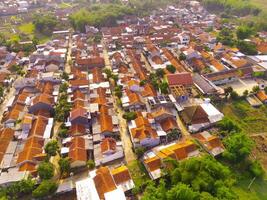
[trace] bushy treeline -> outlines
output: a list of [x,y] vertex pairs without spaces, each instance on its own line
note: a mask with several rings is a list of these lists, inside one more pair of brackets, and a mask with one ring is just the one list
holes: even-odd
[[253,5],[253,4],[246,0],[203,0],[204,5],[209,11],[216,12],[222,12],[226,14],[227,16],[227,14],[239,16],[253,15],[256,16],[261,12],[261,9]]
[[101,26],[111,26],[115,24],[117,19],[119,19],[123,16],[127,14],[131,14],[133,13],[133,9],[124,5],[116,4],[96,4],[87,9],[85,8],[78,11],[72,14],[69,19],[74,29],[83,32],[85,31],[85,25],[90,25],[98,27]]
[[133,14],[141,16],[148,15],[152,11],[170,3],[176,3],[181,0],[132,0],[126,5],[122,4],[119,2],[115,1],[111,3],[106,4],[100,3],[102,4],[93,4],[88,8],[84,8],[72,14],[69,18],[72,25],[74,29],[83,32],[85,31],[85,25],[89,25],[98,27],[103,26],[113,26],[116,24],[116,20],[120,19],[124,16]]

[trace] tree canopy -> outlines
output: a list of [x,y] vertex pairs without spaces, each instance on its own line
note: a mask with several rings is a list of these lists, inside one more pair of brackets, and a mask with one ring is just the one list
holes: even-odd
[[[177,163],[175,167],[167,171],[168,176],[161,179],[159,185],[156,187],[154,183],[148,184],[148,185],[141,200],[173,200],[180,199],[187,200],[192,199],[201,200],[212,199],[210,200],[223,199],[233,200],[238,199],[231,189],[234,182],[230,170],[225,166],[220,163],[210,156],[202,156],[204,157],[193,158]],[[171,182],[168,181],[170,178]]]
[[52,178],[54,174],[54,168],[52,164],[48,162],[41,162],[38,167],[37,170],[38,174],[41,179],[46,179],[44,180]]

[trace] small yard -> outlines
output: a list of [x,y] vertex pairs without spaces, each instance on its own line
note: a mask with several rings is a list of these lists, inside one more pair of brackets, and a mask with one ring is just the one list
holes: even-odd
[[21,33],[26,35],[30,35],[34,34],[35,28],[35,26],[31,23],[27,23],[20,25],[18,28]]
[[136,191],[138,192],[142,191],[143,188],[144,190],[143,186],[145,186],[146,182],[151,179],[150,178],[146,172],[145,168],[141,162],[137,160],[131,162],[127,165],[133,180],[135,184]]
[[244,100],[238,100],[240,101],[236,101],[229,103],[224,104],[220,106],[220,109],[226,117],[228,117],[234,121],[242,128],[244,132],[249,133],[247,134],[263,133],[267,132],[267,125],[266,127],[267,121],[267,108],[266,106],[262,106],[259,108],[254,108],[248,104],[248,102]]

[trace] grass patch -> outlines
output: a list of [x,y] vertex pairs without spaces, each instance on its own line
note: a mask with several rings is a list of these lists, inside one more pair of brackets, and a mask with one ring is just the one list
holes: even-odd
[[142,191],[143,190],[146,183],[150,179],[146,171],[144,166],[140,161],[136,160],[128,164],[127,166],[129,170],[136,187],[138,191]]
[[73,6],[69,3],[68,3],[63,2],[59,4],[59,8],[61,9],[65,9],[70,8]]
[[35,25],[34,27],[33,23],[26,23],[21,25],[18,27],[18,28],[20,32],[27,35],[31,35],[34,34],[35,29]]
[[238,100],[240,101],[235,101],[231,103],[227,103],[220,106],[220,109],[226,117],[228,117],[237,123],[243,131],[249,134],[251,134],[267,132],[267,125],[266,127],[267,121],[267,107],[264,105],[259,108],[253,108],[247,101],[243,100]]
[[236,194],[238,194],[240,200],[266,200],[267,198],[267,182],[266,180],[256,179],[252,185],[249,191],[248,187],[252,179],[251,177],[247,176],[242,176],[237,182],[236,186],[233,189]]

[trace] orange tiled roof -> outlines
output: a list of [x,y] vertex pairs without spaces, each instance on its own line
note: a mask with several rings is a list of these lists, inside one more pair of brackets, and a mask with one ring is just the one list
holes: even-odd
[[176,128],[178,128],[178,126],[176,121],[173,117],[169,117],[160,122],[160,124],[163,130],[166,132],[170,131]]
[[161,168],[161,161],[159,157],[155,156],[154,157],[144,160],[144,162],[147,166],[149,170],[150,171],[152,172]]
[[104,194],[108,192],[112,191],[116,189],[116,186],[108,168],[106,167],[100,167],[96,172],[96,176],[94,178],[95,185],[100,198],[100,199],[104,199]]
[[101,146],[101,151],[102,153],[112,150],[110,151],[115,151],[116,149],[116,140],[112,138],[105,138],[102,142],[100,146]]
[[70,149],[69,154],[68,154],[72,162],[75,161],[82,161],[86,162],[87,160],[87,153],[85,147],[85,139],[82,137],[74,137],[71,141]]
[[121,166],[111,170],[111,173],[116,184],[118,185],[127,181],[131,180],[131,177],[129,171],[127,167],[123,165],[124,166]]
[[262,90],[258,92],[257,95],[257,96],[262,102],[267,101],[267,95],[264,90]]

